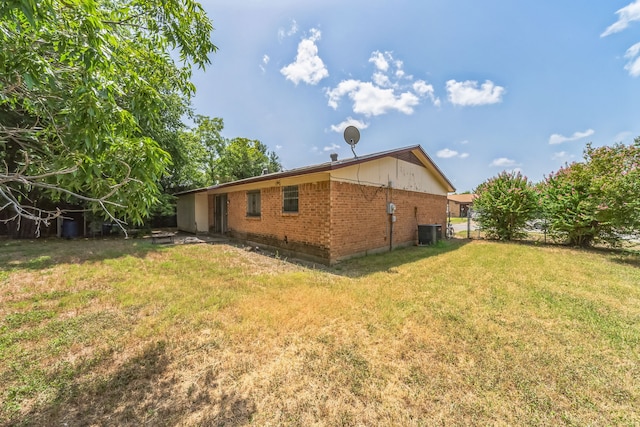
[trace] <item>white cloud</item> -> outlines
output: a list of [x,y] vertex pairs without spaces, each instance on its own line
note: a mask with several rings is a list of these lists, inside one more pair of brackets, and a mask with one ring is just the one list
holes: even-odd
[[279,41],[281,41],[286,37],[288,37],[294,35],[298,32],[298,26],[296,21],[292,19],[290,28],[289,29],[281,28],[278,31],[278,37]]
[[368,61],[374,63],[376,69],[383,72],[387,72],[389,68],[389,63],[385,57],[386,56],[390,56],[389,52],[382,53],[378,51],[374,51]]
[[449,149],[441,149],[443,150],[439,150],[436,154],[437,157],[442,158],[450,158],[458,156],[459,153],[457,151]]
[[412,85],[417,94],[424,95],[429,94],[433,95],[434,91],[434,89],[432,85],[428,84],[422,80],[418,80]]
[[359,90],[359,86],[363,83],[358,80],[351,79],[349,80],[345,80],[341,82],[333,89],[327,89],[326,93],[329,99],[328,105],[334,109],[337,109],[339,102],[343,96],[356,91]]
[[630,61],[624,67],[629,73],[632,77],[636,77],[640,76],[640,42],[630,47],[626,52],[624,57]]
[[276,151],[278,151],[282,149],[284,147],[281,145],[276,145],[275,148]]
[[[394,64],[396,68],[397,69],[395,73],[396,77],[400,78],[405,77],[405,73],[403,69],[404,63],[402,60],[396,60],[395,59]],[[411,78],[411,76],[406,76],[409,78]]]
[[360,130],[368,128],[369,124],[360,120],[354,119],[352,117],[348,117],[346,120],[336,125],[331,125],[330,130],[339,133],[343,133],[347,126],[354,126]]
[[316,29],[311,29],[309,37],[302,40],[299,44],[296,58],[294,62],[282,68],[280,71],[287,79],[292,81],[296,85],[302,81],[311,85],[316,85],[324,78],[328,76],[329,74],[322,60],[318,55],[318,50],[316,43],[321,37],[321,32]]
[[470,81],[458,82],[454,80],[450,80],[446,82],[446,87],[448,94],[448,98],[454,105],[469,106],[475,106],[500,103],[505,92],[504,87],[494,85],[494,83],[488,80],[483,83],[479,89],[477,81]]
[[336,109],[340,100],[344,96],[348,96],[353,102],[353,112],[368,116],[377,116],[395,110],[408,115],[414,113],[414,107],[419,104],[419,97],[411,92],[403,92],[397,95],[393,89],[387,89],[379,87],[370,82],[364,82],[357,80],[347,80],[338,84],[336,88],[326,91],[329,98],[328,105]]
[[[410,80],[414,78],[410,75],[407,75],[403,69],[404,63],[402,60],[398,60],[393,57],[393,53],[388,51],[383,52],[375,51],[370,57],[369,62],[374,64],[376,70],[374,74],[374,81],[384,76],[385,82],[384,86],[391,86],[391,77],[393,77],[397,80]],[[393,85],[397,87],[397,83]]]
[[611,24],[601,35],[601,37],[605,37],[612,34],[622,31],[628,27],[630,23],[640,20],[640,0],[635,0],[637,1],[631,3],[617,11],[618,19],[615,23]]
[[457,157],[458,158],[463,159],[468,157],[470,155],[467,153],[459,153],[458,151],[445,148],[446,149],[439,150],[435,155],[439,158],[444,158],[444,159]]
[[552,134],[549,139],[549,144],[552,145],[560,144],[566,142],[575,141],[592,135],[596,132],[592,129],[587,130],[583,132],[576,131],[573,135],[568,137],[558,134]]
[[266,71],[266,66],[269,62],[270,61],[270,57],[266,54],[264,56],[263,54],[262,62],[259,66],[263,73]]
[[440,101],[434,94],[434,90],[432,86],[421,80],[411,83],[413,76],[408,76],[400,69],[404,66],[402,61],[394,59],[392,53],[375,51],[368,60],[376,66],[370,82],[352,79],[344,80],[334,87],[326,90],[329,106],[336,110],[343,97],[348,97],[352,102],[353,112],[367,116],[378,116],[392,111],[396,111],[409,115],[413,113],[416,106],[420,104],[422,98],[429,98],[435,106],[440,106]]
[[427,96],[432,102],[435,106],[439,107],[441,104],[440,99],[435,96],[434,87],[422,80],[417,80],[419,81],[414,82],[412,86],[415,92],[421,96]]
[[515,166],[516,164],[515,160],[510,159],[508,158],[502,157],[500,158],[495,159],[491,162],[490,166],[495,167],[506,167]]
[[341,148],[341,146],[335,143],[333,143],[329,146],[325,146],[323,149],[323,151],[327,152],[330,151],[335,151]]
[[390,78],[385,74],[383,73],[377,72],[373,74],[372,79],[375,84],[382,87],[391,87],[392,85]]

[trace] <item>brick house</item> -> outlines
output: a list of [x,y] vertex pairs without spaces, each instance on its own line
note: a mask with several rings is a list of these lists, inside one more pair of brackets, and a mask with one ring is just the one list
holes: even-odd
[[467,217],[469,210],[472,206],[473,202],[476,197],[475,194],[453,194],[448,196],[448,208],[450,213],[452,217]]
[[419,224],[446,224],[447,193],[454,191],[454,187],[420,146],[399,149],[305,167],[250,178],[177,194],[177,229],[189,232],[221,233],[242,241],[275,249],[286,256],[296,256],[328,264],[359,255],[391,250],[395,247],[416,244]]

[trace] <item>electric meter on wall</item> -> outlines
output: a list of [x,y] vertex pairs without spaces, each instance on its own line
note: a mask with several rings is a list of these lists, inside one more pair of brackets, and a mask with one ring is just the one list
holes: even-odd
[[391,215],[395,214],[396,208],[395,204],[390,202],[387,206],[387,213]]

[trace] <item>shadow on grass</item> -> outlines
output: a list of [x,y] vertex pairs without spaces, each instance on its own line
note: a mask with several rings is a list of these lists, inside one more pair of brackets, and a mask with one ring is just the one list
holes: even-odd
[[636,253],[637,254],[628,254],[614,257],[612,260],[617,263],[630,266],[637,268],[640,268],[640,254]]
[[441,255],[458,249],[472,241],[465,239],[453,239],[451,240],[443,240],[434,245],[420,246],[413,246],[398,248],[392,251],[351,259],[338,264],[328,269],[329,272],[339,275],[350,277],[361,277],[380,272],[393,272],[396,267],[406,264]]
[[518,243],[528,245],[543,246],[560,248],[564,248],[568,250],[572,250],[583,251],[587,253],[593,253],[606,256],[613,262],[638,268],[640,268],[640,250],[636,247],[614,247],[602,245],[598,246],[580,247],[572,246],[562,243],[553,242],[543,243],[533,241],[525,240]]
[[616,263],[633,267],[640,268],[640,251],[631,249],[621,248],[594,248],[589,250],[599,253],[606,254],[612,261]]
[[609,258],[612,262],[633,267],[640,268],[640,250],[637,246],[631,247],[618,247],[598,246],[582,247],[572,246],[565,243],[550,241],[544,242],[539,240],[525,239],[520,239],[508,241],[502,241],[494,239],[479,239],[490,241],[499,244],[512,244],[544,248],[555,248],[564,249],[568,251],[578,251],[603,255]]
[[[25,426],[38,425],[110,425],[127,426],[150,425],[159,426],[188,424],[194,413],[202,413],[198,424],[211,425],[238,426],[248,424],[255,412],[255,405],[247,399],[239,396],[235,393],[209,393],[218,387],[214,377],[208,382],[209,387],[202,387],[195,391],[182,389],[182,380],[172,373],[171,361],[164,341],[147,345],[141,353],[127,361],[110,376],[95,378],[91,371],[97,367],[92,362],[78,368],[77,376],[91,379],[86,383],[74,382],[67,386],[60,387],[53,402],[45,406],[37,406],[19,419],[10,420],[7,425]],[[220,396],[212,398],[212,394]]]
[[0,240],[0,271],[38,270],[51,267],[60,264],[80,264],[86,262],[118,258],[124,256],[144,257],[148,253],[160,250],[163,245],[155,245],[148,239],[117,239],[78,239],[74,240],[52,239],[24,240]]

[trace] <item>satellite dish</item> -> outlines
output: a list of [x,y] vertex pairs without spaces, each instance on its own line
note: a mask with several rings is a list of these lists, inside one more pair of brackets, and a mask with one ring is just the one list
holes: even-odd
[[360,138],[360,133],[358,129],[354,126],[347,126],[344,131],[344,138],[347,143],[351,146],[351,149],[355,157],[357,158],[354,148],[358,142]]
[[358,129],[354,126],[349,126],[345,128],[344,133],[344,138],[347,143],[353,147],[357,144],[360,138],[360,133]]

